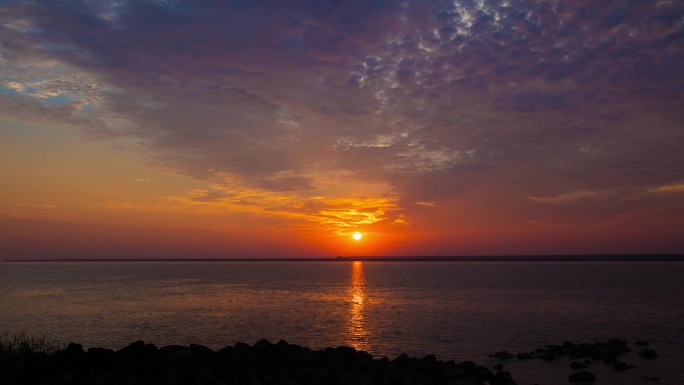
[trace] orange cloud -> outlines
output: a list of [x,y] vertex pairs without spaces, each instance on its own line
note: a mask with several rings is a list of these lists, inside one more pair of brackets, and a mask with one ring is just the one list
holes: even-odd
[[681,184],[667,185],[662,186],[652,189],[648,190],[649,192],[658,193],[679,193],[684,192],[684,184],[680,183]]

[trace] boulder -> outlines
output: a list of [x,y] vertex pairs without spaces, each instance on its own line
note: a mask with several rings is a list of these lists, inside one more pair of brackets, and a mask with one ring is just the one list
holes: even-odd
[[635,365],[627,364],[621,361],[618,361],[613,364],[613,369],[620,371],[623,371],[628,369],[635,368]]
[[371,354],[370,354],[365,351],[358,351],[356,356],[357,360],[357,362],[362,368],[367,366],[368,364],[372,362],[373,358]]
[[203,345],[197,344],[192,344],[188,347],[193,353],[195,356],[200,357],[205,357],[210,356],[214,354],[213,350]]
[[643,348],[645,349],[641,349],[637,354],[642,357],[646,359],[653,359],[658,357],[658,354],[652,349],[647,349]]
[[87,357],[88,361],[96,365],[105,364],[111,360],[115,356],[115,352],[113,350],[104,348],[96,347],[90,347],[87,352]]
[[116,354],[126,359],[133,359],[141,357],[145,354],[145,344],[143,340],[139,340],[134,342],[123,348],[117,351]]
[[510,373],[511,372],[503,371],[498,371],[489,381],[491,385],[516,385],[516,383],[513,379]]
[[169,357],[178,351],[189,349],[188,348],[187,346],[175,345],[169,345],[163,347],[159,349],[159,353],[164,356],[165,356]]
[[578,372],[572,374],[568,377],[568,381],[574,383],[592,383],[596,381],[596,375],[590,372]]
[[73,343],[69,343],[67,347],[64,351],[65,354],[71,356],[77,357],[85,355],[85,352],[82,345],[80,344]]
[[511,359],[515,357],[512,353],[510,353],[507,351],[501,351],[494,354],[494,357],[500,359]]

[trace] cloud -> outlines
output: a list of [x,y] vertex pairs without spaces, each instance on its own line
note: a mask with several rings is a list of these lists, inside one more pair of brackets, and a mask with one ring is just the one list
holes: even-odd
[[414,205],[422,206],[427,207],[432,207],[436,206],[436,202],[426,202],[418,201],[420,202],[415,202]]
[[665,185],[661,186],[648,190],[649,192],[656,193],[680,193],[684,192],[684,184],[673,184],[671,185]]
[[58,209],[57,205],[46,203],[30,203],[24,202],[22,203],[18,203],[9,208],[4,210],[0,210],[0,217],[17,218],[30,218],[54,220],[72,220],[72,216]]
[[[0,70],[4,75],[0,99],[0,117],[22,121],[79,128],[90,139],[118,141],[142,153],[147,166],[187,176],[218,187],[201,195],[177,197],[163,204],[205,212],[223,212],[225,207],[257,215],[272,211],[292,214],[284,202],[311,208],[295,214],[345,226],[368,219],[382,221],[401,210],[407,222],[420,206],[474,192],[519,190],[520,199],[540,203],[562,203],[607,197],[603,191],[669,183],[682,178],[681,91],[684,87],[683,5],[676,2],[629,2],[616,7],[611,1],[528,1],[513,5],[502,1],[334,2],[298,0],[291,2],[248,2],[138,1],[11,2],[0,9]],[[332,207],[316,209],[316,195],[332,206],[339,197],[320,188],[328,178],[347,185],[384,184],[391,195],[375,194],[368,199],[389,199],[391,206],[342,218]],[[548,197],[533,196],[551,180],[572,193]],[[523,183],[512,181],[509,175],[520,175]],[[348,214],[352,206],[343,206],[340,212]]]
[[27,208],[48,209],[53,209],[57,208],[57,206],[53,204],[49,204],[41,203],[42,204],[36,203],[18,203],[14,206],[19,207]]
[[611,195],[609,192],[603,191],[578,191],[574,192],[562,194],[556,196],[548,197],[529,197],[528,200],[533,202],[540,203],[560,204],[569,203],[573,203],[581,200],[592,199],[600,199],[605,198]]

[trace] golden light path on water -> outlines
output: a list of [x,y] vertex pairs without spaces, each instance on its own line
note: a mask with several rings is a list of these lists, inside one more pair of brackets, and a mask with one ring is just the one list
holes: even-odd
[[365,308],[366,303],[365,280],[362,261],[353,261],[352,267],[350,284],[348,288],[349,302],[350,303],[347,339],[347,344],[355,349],[360,350],[369,351],[371,334],[367,327],[367,318]]

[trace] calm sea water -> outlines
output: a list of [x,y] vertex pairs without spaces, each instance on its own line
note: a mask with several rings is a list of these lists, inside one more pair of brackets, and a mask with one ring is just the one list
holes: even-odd
[[[617,337],[628,341],[647,340],[660,356],[657,360],[644,360],[631,352],[621,359],[638,367],[619,373],[599,362],[590,367],[602,384],[644,384],[644,377],[659,377],[658,384],[683,384],[684,376],[684,263],[514,262],[132,262],[0,263],[0,333],[24,332],[62,341],[82,343],[85,347],[100,346],[117,349],[139,339],[159,345],[200,343],[216,349],[239,341],[253,343],[264,337],[276,343],[279,339],[313,348],[348,345],[391,359],[403,352],[418,357],[434,353],[440,360],[471,360],[490,367],[498,361],[486,356],[498,351],[527,352],[548,344],[592,342]],[[567,384],[569,359],[551,362],[514,360],[502,362],[520,384]]]

